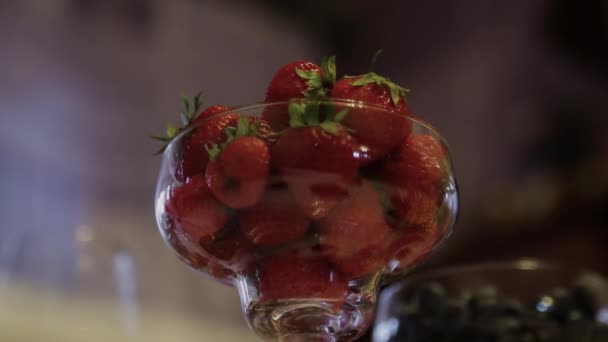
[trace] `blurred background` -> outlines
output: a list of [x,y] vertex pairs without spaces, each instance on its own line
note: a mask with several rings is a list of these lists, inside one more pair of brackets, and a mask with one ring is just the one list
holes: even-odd
[[[232,0],[0,0],[0,308],[0,337],[25,335],[37,342],[57,326],[75,326],[85,316],[99,325],[82,327],[102,336],[107,329],[124,331],[128,339],[143,330],[150,332],[149,341],[161,338],[157,331],[180,333],[183,341],[254,340],[242,319],[236,291],[190,271],[165,248],[155,228],[152,200],[160,159],[151,155],[159,146],[146,136],[162,132],[168,121],[176,122],[180,97],[203,90],[205,104],[236,105],[262,101],[266,85],[279,65],[298,59],[318,61],[323,55],[337,54],[338,73],[363,74],[375,49],[385,49],[376,71],[413,90],[407,98],[413,111],[435,125],[450,143],[461,192],[462,210],[453,238],[422,268],[525,256],[538,257],[608,272],[608,0],[457,1],[339,0],[330,1]],[[100,318],[79,313],[92,302],[117,320],[116,326],[99,324]],[[39,309],[34,317],[19,298]],[[64,298],[78,298],[68,306]],[[62,341],[85,341],[66,337]]]

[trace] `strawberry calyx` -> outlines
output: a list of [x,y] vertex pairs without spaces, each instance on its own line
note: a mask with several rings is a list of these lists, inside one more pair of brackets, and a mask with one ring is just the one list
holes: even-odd
[[331,56],[323,58],[321,66],[322,72],[322,82],[325,87],[330,88],[335,84],[337,78],[336,65],[336,56]]
[[308,89],[304,94],[304,98],[315,99],[326,97],[326,91],[325,87],[331,88],[331,86],[336,82],[336,73],[335,56],[328,57],[325,57],[322,62],[322,74],[315,70],[309,71],[297,68],[295,70],[296,74],[303,79],[305,79],[308,87]]
[[184,110],[180,114],[181,121],[183,126],[187,126],[200,114],[200,110],[202,106],[201,98],[202,94],[200,92],[194,96],[192,103],[192,109],[191,104],[188,98],[184,96],[182,100],[184,106]]
[[252,122],[246,117],[241,117],[238,121],[236,127],[232,126],[229,126],[224,129],[224,134],[226,135],[226,139],[223,143],[219,144],[212,144],[205,147],[209,155],[209,159],[212,161],[216,159],[224,148],[233,141],[239,138],[246,136],[258,136],[259,132],[258,128],[259,124],[258,122]]
[[288,107],[288,111],[290,119],[289,124],[291,128],[308,127],[319,127],[330,134],[337,135],[339,134],[340,123],[346,116],[349,111],[345,109],[333,115],[324,115],[323,119],[319,104],[311,103],[307,104],[303,103],[290,103]]
[[370,72],[360,76],[347,76],[344,78],[359,78],[351,83],[352,86],[362,86],[374,83],[380,86],[388,88],[390,92],[391,99],[394,105],[397,106],[400,100],[401,95],[402,97],[411,90],[402,87],[391,81],[388,78],[381,76],[374,72]]
[[164,136],[158,135],[151,135],[150,138],[164,143],[162,147],[154,153],[157,155],[163,153],[172,140],[194,121],[199,114],[202,106],[202,102],[201,99],[202,93],[200,92],[195,95],[191,101],[185,96],[181,99],[185,109],[180,113],[180,117],[182,125],[177,127],[169,123]]

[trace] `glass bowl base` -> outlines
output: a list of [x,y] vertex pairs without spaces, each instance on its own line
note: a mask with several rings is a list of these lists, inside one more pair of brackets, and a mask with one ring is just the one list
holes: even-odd
[[353,304],[321,299],[315,300],[307,299],[305,300],[278,300],[267,302],[251,302],[246,311],[246,315],[249,323],[253,329],[260,337],[270,341],[316,341],[325,342],[350,341],[363,334],[371,322],[373,314],[374,303],[370,300]]

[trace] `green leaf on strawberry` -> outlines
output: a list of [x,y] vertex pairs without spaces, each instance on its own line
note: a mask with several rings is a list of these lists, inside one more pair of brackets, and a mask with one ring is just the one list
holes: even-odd
[[190,100],[184,96],[182,100],[184,106],[184,110],[180,114],[182,121],[182,125],[186,126],[192,122],[196,117],[200,110],[201,106],[201,99],[202,93],[200,92],[195,95],[192,102],[192,107]]
[[320,124],[320,109],[318,105],[310,104],[306,105],[305,104],[304,114],[303,112],[304,118],[304,122],[305,122],[310,126],[315,126]]
[[339,123],[330,121],[324,121],[326,122],[322,122],[319,126],[324,130],[334,135],[338,135],[339,131]]
[[[409,92],[410,90],[402,87],[393,82],[388,79],[373,72],[361,75],[359,79],[351,83],[352,86],[362,86],[374,83],[380,86],[384,86],[388,88],[390,92],[392,102],[396,107],[400,100],[400,96],[405,96],[405,93]],[[349,75],[347,78],[351,78]]]
[[291,103],[288,107],[288,111],[290,118],[290,127],[294,128],[305,127],[320,127],[327,132],[336,135],[339,133],[340,123],[349,111],[345,109],[334,115],[325,115],[325,118],[322,118],[321,109],[321,104],[311,103],[306,104],[302,103]]
[[325,57],[322,62],[321,72],[318,70],[306,70],[298,68],[295,69],[295,73],[300,77],[305,80],[308,88],[303,94],[305,98],[316,99],[326,97],[326,92],[325,88],[331,88],[336,81],[336,73],[335,56],[328,57]]
[[155,152],[155,155],[161,154],[167,148],[168,144],[192,122],[199,115],[202,104],[201,99],[202,93],[200,92],[195,95],[191,102],[185,95],[182,99],[184,110],[180,113],[180,117],[182,125],[181,127],[177,127],[169,123],[166,129],[166,136],[152,135],[149,137],[151,138],[165,143],[160,149]]
[[348,110],[346,109],[343,110],[339,112],[334,116],[334,120],[338,122],[342,121],[346,116],[348,114]]
[[311,71],[304,70],[296,68],[295,71],[298,76],[306,80],[306,85],[307,83],[308,89],[304,94],[306,98],[317,98],[325,96],[325,91],[323,87],[323,83],[321,75],[316,71],[311,70]]
[[220,147],[216,144],[212,144],[214,145],[207,146],[205,147],[209,155],[209,159],[211,160],[215,160],[219,155],[221,151]]
[[150,135],[149,137],[155,140],[157,140],[163,142],[167,142],[172,140],[172,137],[163,136],[155,135]]
[[336,81],[336,56],[330,56],[324,58],[321,65],[322,73],[322,83],[330,89]]
[[294,103],[290,103],[288,107],[288,111],[290,119],[289,125],[294,128],[303,127],[307,126],[306,125],[304,118],[305,109],[306,105],[304,104]]
[[180,129],[176,127],[171,124],[168,124],[168,126],[166,130],[166,133],[167,137],[173,138],[174,137],[179,133]]
[[213,144],[205,147],[209,155],[209,159],[212,161],[216,159],[224,148],[233,141],[239,138],[246,136],[258,136],[258,122],[254,123],[246,117],[241,117],[238,121],[236,127],[230,126],[226,127],[224,132],[226,136],[226,140],[221,144]]

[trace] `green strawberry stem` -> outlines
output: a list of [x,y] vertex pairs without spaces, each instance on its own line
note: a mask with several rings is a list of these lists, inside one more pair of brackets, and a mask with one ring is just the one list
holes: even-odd
[[384,86],[388,88],[390,92],[392,102],[396,106],[398,105],[401,96],[405,96],[405,94],[411,90],[400,86],[386,78],[377,74],[373,72],[370,72],[361,76],[347,76],[347,78],[360,77],[359,79],[351,83],[352,86],[365,86],[363,85],[374,83],[380,86]]
[[335,84],[336,80],[336,56],[331,56],[323,58],[321,67],[323,75],[322,76],[322,82],[325,87],[329,89]]
[[373,72],[373,68],[374,68],[377,61],[380,56],[383,52],[383,49],[378,49],[371,58],[369,68],[369,72]]
[[325,89],[323,88],[323,84],[321,76],[318,72],[314,71],[308,71],[300,69],[296,69],[296,74],[303,79],[307,80],[308,90],[304,93],[305,98],[321,98],[325,96]]
[[304,94],[304,98],[313,99],[317,99],[326,98],[328,89],[330,89],[336,81],[336,71],[335,56],[324,57],[322,61],[322,72],[314,71],[309,71],[296,68],[295,71],[297,75],[306,81],[308,89]]
[[226,136],[226,140],[221,144],[212,144],[205,147],[211,161],[215,160],[223,150],[229,144],[233,141],[241,137],[248,136],[259,136],[258,123],[251,123],[247,117],[242,117],[237,121],[237,127],[229,126],[224,129],[224,132]]
[[339,134],[340,123],[346,116],[349,110],[345,109],[333,115],[326,113],[322,113],[322,109],[320,103],[299,103],[295,102],[289,104],[288,109],[290,120],[289,124],[291,128],[308,127],[320,127],[327,132],[335,135]]
[[189,99],[184,96],[182,100],[185,110],[180,113],[180,118],[181,116],[183,126],[189,125],[196,117],[200,112],[201,106],[202,104],[201,99],[202,93],[200,92],[194,96],[192,103],[192,109],[191,104]]
[[195,95],[191,102],[185,95],[182,99],[184,110],[180,113],[180,117],[182,125],[180,127],[176,127],[169,123],[166,130],[165,136],[155,135],[151,135],[150,138],[164,143],[162,147],[153,154],[158,155],[163,153],[174,138],[178,135],[199,115],[202,104],[201,98],[202,94],[200,91],[199,93]]

